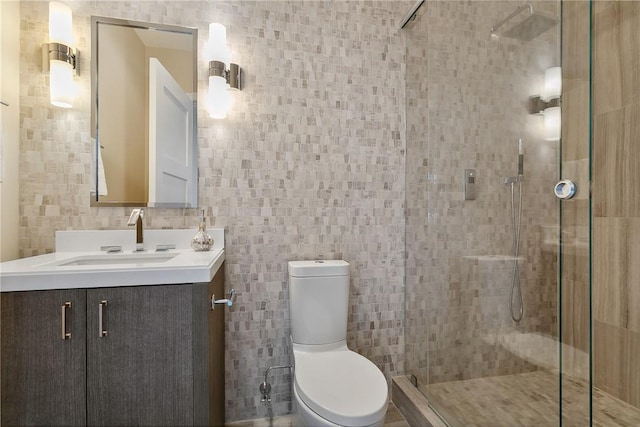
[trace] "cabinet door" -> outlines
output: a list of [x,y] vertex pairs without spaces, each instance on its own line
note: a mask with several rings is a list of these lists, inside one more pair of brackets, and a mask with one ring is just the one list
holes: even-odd
[[[192,284],[91,289],[87,291],[87,415],[89,425],[135,425],[172,426],[193,424],[193,413],[192,298]],[[102,310],[102,324],[100,329],[100,310]]]
[[[86,425],[86,396],[85,392],[86,378],[86,290],[57,290],[49,291],[0,293],[1,317],[1,425],[54,425],[75,426]],[[71,335],[63,339],[63,329]],[[66,323],[63,328],[63,316]]]

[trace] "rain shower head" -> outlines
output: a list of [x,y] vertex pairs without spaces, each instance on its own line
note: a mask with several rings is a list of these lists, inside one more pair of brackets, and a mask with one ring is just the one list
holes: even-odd
[[556,25],[557,21],[553,18],[548,17],[542,14],[534,13],[533,8],[530,4],[525,4],[519,8],[509,16],[492,27],[489,33],[493,39],[498,37],[497,29],[511,20],[523,11],[529,9],[529,16],[525,19],[502,33],[502,36],[525,41],[530,41]]
[[539,14],[534,13],[519,24],[516,25],[503,33],[503,37],[507,37],[525,41],[529,41],[537,37],[551,28],[556,25],[556,20],[552,18]]

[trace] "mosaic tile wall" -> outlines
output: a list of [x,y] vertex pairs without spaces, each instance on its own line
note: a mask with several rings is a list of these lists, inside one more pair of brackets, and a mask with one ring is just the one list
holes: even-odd
[[[62,229],[125,229],[129,208],[89,208],[90,173],[90,15],[96,15],[198,27],[200,50],[207,36],[209,22],[225,23],[234,60],[245,69],[245,89],[235,94],[235,106],[225,121],[215,121],[199,106],[200,201],[213,225],[226,228],[227,287],[238,290],[238,301],[227,317],[226,351],[227,381],[227,421],[264,417],[268,411],[260,402],[258,387],[266,367],[290,363],[287,280],[287,261],[295,259],[338,258],[351,262],[351,297],[349,309],[348,345],[380,366],[387,378],[404,372],[403,309],[404,294],[405,46],[397,24],[414,1],[398,2],[342,1],[297,2],[187,1],[68,2],[74,11],[74,30],[82,60],[77,101],[72,110],[55,109],[48,104],[48,77],[40,71],[38,48],[47,38],[47,3],[23,1],[21,11],[21,207],[20,247],[22,256],[40,255],[54,249],[54,231]],[[197,225],[196,210],[148,209],[146,228],[183,228]],[[273,377],[273,415],[285,414],[290,408],[289,376],[282,373]],[[206,62],[200,59],[199,100],[206,95]]]
[[[528,96],[541,92],[545,68],[558,65],[558,26],[529,42],[502,37],[492,41],[489,29],[516,9],[514,2],[430,1],[407,33],[407,255],[406,372],[417,376],[419,383],[424,384],[522,372],[535,369],[537,365],[526,355],[528,333],[554,337],[557,328],[556,261],[552,249],[543,245],[543,226],[557,225],[557,202],[550,191],[557,177],[557,143],[543,140],[542,117],[527,114]],[[524,169],[525,176],[520,255],[520,274],[524,300],[524,318],[518,325],[510,319],[508,302],[511,283],[511,261],[503,257],[512,255],[511,204],[510,189],[504,185],[504,177],[517,174],[518,138],[523,138],[525,154]],[[463,182],[465,168],[475,168],[477,172],[477,200],[464,202]],[[534,9],[552,16],[560,16],[556,3],[534,2]]]

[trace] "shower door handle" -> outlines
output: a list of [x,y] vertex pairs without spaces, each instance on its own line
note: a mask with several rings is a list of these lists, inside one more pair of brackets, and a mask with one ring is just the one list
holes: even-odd
[[575,183],[570,180],[566,179],[558,182],[554,187],[554,193],[556,197],[562,200],[567,200],[571,199],[575,196],[577,189]]

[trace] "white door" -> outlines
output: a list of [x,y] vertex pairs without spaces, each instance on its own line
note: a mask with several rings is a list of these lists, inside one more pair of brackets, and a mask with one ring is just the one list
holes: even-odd
[[194,110],[192,101],[162,64],[155,58],[150,58],[149,76],[150,80],[149,103],[149,206],[175,207],[197,207],[197,185],[196,144],[193,133]]

